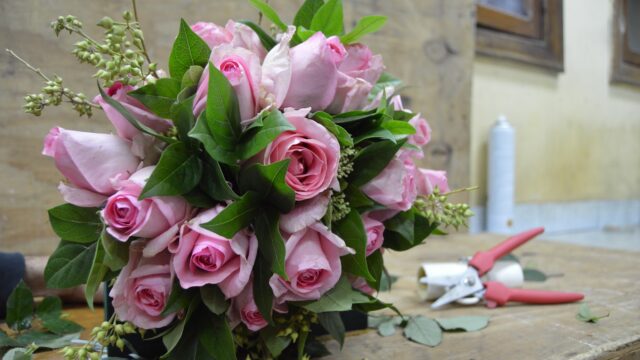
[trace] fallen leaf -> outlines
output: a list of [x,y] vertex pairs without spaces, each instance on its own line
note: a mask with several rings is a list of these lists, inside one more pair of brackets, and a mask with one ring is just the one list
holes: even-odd
[[525,281],[538,282],[543,282],[547,280],[547,275],[544,273],[538,270],[530,268],[526,268],[524,269],[523,270],[524,279]]
[[444,318],[437,318],[436,320],[442,329],[446,331],[466,331],[468,332],[477,331],[484,328],[488,325],[489,321],[489,317],[485,316],[460,316],[462,317]]
[[606,313],[605,315],[601,315],[599,316],[592,314],[591,310],[587,303],[583,303],[580,307],[578,314],[576,314],[576,318],[581,321],[589,323],[597,323],[600,319],[608,317],[611,313]]
[[439,325],[432,319],[421,316],[416,316],[409,319],[404,331],[404,336],[410,340],[422,344],[433,347],[437,346],[442,340],[442,331]]

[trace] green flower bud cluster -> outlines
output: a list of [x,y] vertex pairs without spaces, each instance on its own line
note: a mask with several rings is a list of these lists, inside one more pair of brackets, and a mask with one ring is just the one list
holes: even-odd
[[117,323],[115,316],[109,321],[105,321],[99,326],[93,328],[91,334],[91,340],[87,343],[81,346],[68,346],[60,350],[65,359],[73,359],[82,360],[89,359],[94,360],[101,359],[103,352],[107,346],[115,346],[123,352],[125,346],[124,335],[136,333],[138,330],[134,325],[128,322],[122,323]]
[[[139,24],[128,10],[121,15],[124,21],[118,22],[109,17],[105,17],[98,22],[98,26],[104,29],[104,39],[100,41],[95,40],[87,35],[83,30],[82,23],[73,16],[60,17],[51,25],[57,36],[61,31],[66,30],[71,34],[75,33],[84,39],[75,44],[72,52],[81,63],[89,63],[98,69],[94,76],[104,82],[107,87],[118,81],[130,85],[136,85],[145,79],[150,74],[157,78],[156,69],[157,65],[150,62],[144,43],[144,36]],[[145,69],[145,63],[150,64]]]
[[441,194],[440,190],[436,187],[431,195],[418,197],[414,203],[414,208],[423,216],[428,219],[430,223],[434,223],[448,227],[453,227],[457,230],[462,226],[467,226],[468,219],[475,214],[470,209],[469,205],[464,203],[454,204],[447,202],[448,198],[447,194]]
[[339,180],[344,180],[350,175],[353,170],[353,158],[355,157],[356,151],[353,147],[343,147],[341,151],[338,169],[338,174],[337,176]]
[[76,93],[63,86],[62,78],[55,76],[52,81],[45,77],[45,87],[42,88],[42,93],[38,94],[30,94],[25,97],[25,103],[23,107],[26,113],[32,114],[39,117],[46,106],[57,106],[64,102],[70,103],[75,111],[81,116],[85,115],[91,118],[92,114],[92,107],[96,105],[91,103],[83,93]]
[[346,199],[346,195],[341,192],[335,192],[331,194],[330,205],[330,220],[333,222],[338,221],[342,219],[348,215],[351,210],[349,202]]

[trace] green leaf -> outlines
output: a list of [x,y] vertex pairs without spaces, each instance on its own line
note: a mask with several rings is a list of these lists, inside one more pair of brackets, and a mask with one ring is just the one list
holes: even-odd
[[354,145],[354,141],[349,132],[345,129],[339,125],[333,122],[333,118],[330,114],[323,112],[317,112],[312,115],[313,120],[314,120],[322,125],[330,132],[336,137],[341,146],[345,146],[349,147]]
[[55,296],[48,296],[43,299],[38,305],[36,309],[36,315],[40,318],[52,317],[59,318],[62,314],[62,302],[60,298]]
[[609,316],[610,314],[611,313],[607,313],[603,315],[594,315],[591,310],[587,303],[582,303],[579,310],[578,314],[576,316],[577,319],[584,322],[591,323],[596,323],[600,320]]
[[333,121],[336,123],[344,126],[351,125],[366,121],[371,121],[379,119],[382,117],[382,113],[376,109],[363,111],[359,110],[338,114],[333,117]]
[[387,17],[383,16],[375,16],[365,16],[361,18],[353,29],[347,34],[340,37],[341,42],[346,45],[357,42],[361,37],[367,34],[373,33],[381,29],[387,21]]
[[299,9],[296,14],[294,18],[293,23],[296,27],[301,26],[308,28],[311,26],[312,19],[316,13],[324,4],[324,0],[306,0],[303,4]]
[[381,275],[379,292],[380,291],[391,291],[392,285],[398,280],[398,276],[390,275],[386,269],[383,269],[383,271]]
[[261,257],[258,257],[255,262],[253,274],[254,274],[253,285],[253,292],[255,303],[263,317],[271,326],[274,326],[272,315],[273,302],[274,296],[269,282],[273,274],[273,273],[270,269],[270,264]]
[[89,246],[81,244],[70,243],[63,240],[51,256],[48,261],[44,271],[44,277],[48,288],[71,288],[85,283],[90,271],[95,252],[96,242]]
[[236,360],[236,350],[233,336],[225,315],[220,316],[211,314],[207,317],[203,318],[202,325],[198,332],[198,337],[200,345],[206,350],[209,355],[217,360]]
[[206,111],[206,118],[208,127],[215,142],[224,149],[234,149],[237,142],[241,135],[240,114],[238,102],[236,94],[233,88],[223,73],[210,63],[209,66],[209,78]]
[[388,120],[383,122],[382,122],[381,126],[390,132],[395,135],[411,135],[416,133],[416,129],[412,125],[406,121],[396,120]]
[[311,22],[310,30],[321,31],[328,37],[334,35],[340,35],[344,33],[343,16],[343,9],[342,0],[328,0],[325,4],[320,7],[315,14]]
[[252,221],[260,209],[260,195],[254,192],[250,191],[243,195],[240,199],[232,203],[219,213],[215,218],[208,222],[200,225],[203,228],[214,232],[225,238],[230,239],[239,231],[249,226]]
[[238,150],[242,159],[248,159],[261,151],[282,133],[289,130],[295,130],[294,126],[288,122],[282,113],[277,109],[271,111],[264,119],[261,127],[257,127],[243,134]]
[[170,314],[175,313],[180,310],[187,309],[192,303],[195,294],[195,290],[191,289],[184,289],[180,286],[180,282],[178,280],[174,280],[172,286],[171,292],[165,304],[165,306],[160,316],[166,316]]
[[21,345],[15,340],[7,335],[7,333],[1,329],[0,330],[0,352],[3,348],[10,347],[17,347]]
[[173,104],[170,110],[170,116],[176,126],[178,139],[190,145],[195,142],[188,134],[195,125],[195,118],[193,114],[193,96],[188,98]]
[[[85,298],[88,305],[91,310],[95,309],[93,305],[95,294],[98,290],[109,270],[109,268],[104,261],[106,254],[101,242],[96,244],[95,249],[95,254],[93,258],[93,263],[86,281],[86,285],[84,289]],[[66,332],[69,333],[79,331],[79,330]],[[55,332],[53,329],[49,329]]]
[[371,274],[368,269],[366,257],[366,253],[367,235],[360,214],[353,208],[346,217],[336,222],[332,226],[332,230],[339,236],[344,239],[347,246],[355,250],[356,254],[349,254],[341,257],[343,270],[355,275],[361,276],[371,283],[376,281]]
[[194,207],[198,208],[207,209],[214,207],[218,203],[204,192],[200,189],[196,187],[188,193],[181,195],[188,203]]
[[239,196],[232,189],[227,181],[219,163],[213,159],[208,158],[204,161],[203,172],[203,176],[201,180],[200,186],[204,192],[214,199],[220,201],[239,199]]
[[379,291],[381,286],[381,282],[382,276],[384,272],[384,266],[382,254],[380,250],[373,251],[373,253],[366,257],[367,267],[372,276],[373,280],[368,282],[369,285],[377,291]]
[[340,316],[339,312],[324,312],[318,314],[318,320],[320,324],[340,345],[341,350],[344,344],[345,332],[345,327]]
[[396,143],[397,141],[396,136],[390,131],[386,129],[382,128],[374,128],[359,135],[354,138],[354,144],[358,144],[364,141],[372,139],[378,139],[376,138],[387,140]]
[[547,275],[544,273],[536,269],[529,268],[525,268],[523,269],[524,281],[539,282],[543,282],[547,280]]
[[238,22],[243,24],[251,28],[257,35],[263,45],[268,52],[270,50],[278,43],[269,35],[258,25],[251,21],[247,20],[239,20]]
[[14,289],[7,300],[6,307],[6,321],[8,326],[15,330],[24,330],[31,327],[31,321],[33,317],[33,307],[34,309],[33,295],[31,291],[24,282],[22,279]]
[[517,263],[520,264],[520,259],[511,253],[509,253],[497,260],[502,261],[512,261]]
[[401,324],[403,320],[402,319],[401,317],[397,316],[398,317],[393,317],[387,320],[383,321],[377,326],[377,330],[380,335],[384,337],[390,336],[394,335],[396,330],[396,326]]
[[212,312],[217,315],[221,315],[225,313],[225,312],[229,306],[229,304],[224,295],[221,291],[218,286],[214,285],[207,285],[200,288],[200,292],[202,300],[206,307]]
[[461,317],[445,318],[437,318],[435,319],[442,329],[446,331],[463,331],[470,332],[477,331],[484,328],[488,325],[489,321],[489,316],[459,316]]
[[239,185],[242,191],[253,191],[259,194],[266,204],[270,204],[276,208],[282,213],[286,213],[292,210],[295,204],[295,193],[287,184],[285,180],[290,161],[290,158],[267,165],[257,163],[250,165],[242,171],[239,177]]
[[268,4],[262,0],[249,0],[250,3],[275,25],[283,31],[287,31],[287,26],[279,17],[276,11]]
[[402,316],[401,312],[391,303],[385,303],[378,299],[368,295],[368,302],[363,302],[356,304],[354,304],[353,309],[354,310],[365,313],[369,313],[375,311],[385,309],[390,309],[400,316]]
[[115,100],[106,94],[101,86],[98,81],[98,86],[99,92],[101,96],[106,103],[114,108],[121,115],[135,128],[139,131],[146,134],[150,135],[163,141],[169,143],[173,143],[177,141],[170,137],[160,134],[154,130],[149,127],[138,121],[136,117],[131,114],[121,103]]
[[55,334],[61,335],[74,334],[79,332],[83,330],[83,327],[76,323],[68,320],[54,317],[46,317],[42,319],[42,325],[51,332]]
[[200,297],[192,297],[184,318],[177,323],[173,328],[162,337],[162,341],[167,351],[162,358],[166,358],[176,347],[183,337],[184,330],[187,323],[188,323],[197,307],[199,306]]
[[296,30],[295,36],[292,40],[292,44],[297,44],[305,41],[308,39],[316,33],[316,31],[310,30],[302,26],[298,26]]
[[278,358],[282,352],[289,346],[291,342],[291,338],[287,336],[278,336],[279,329],[270,326],[260,331],[260,336],[264,342],[267,347],[273,358]]
[[256,216],[254,223],[254,228],[259,244],[258,248],[263,260],[269,264],[272,272],[277,274],[284,279],[288,279],[285,269],[285,242],[281,235],[279,227],[279,214],[275,211],[261,211]]
[[432,347],[438,346],[442,340],[442,331],[438,324],[433,320],[420,315],[420,316],[411,317],[408,322],[404,330],[404,336],[408,339],[418,343]]
[[437,227],[437,224],[429,224],[428,220],[419,214],[413,209],[399,213],[395,216],[385,222],[384,243],[384,247],[399,251],[404,251],[409,249],[422,243],[425,238]]
[[236,153],[236,148],[230,149],[225,149],[219,144],[215,140],[205,118],[206,111],[201,114],[196,123],[189,133],[189,137],[196,139],[204,145],[205,150],[210,156],[212,158],[219,162],[231,165],[237,164],[238,157]]
[[377,95],[388,87],[392,87],[397,90],[402,86],[402,81],[395,77],[385,72],[380,77],[377,82],[372,89],[370,94],[370,98],[375,98]]
[[30,330],[32,331],[25,332],[16,338],[16,341],[22,346],[27,346],[34,344],[40,348],[56,349],[71,345],[73,340],[77,340],[80,336],[80,332],[61,336],[56,334],[40,332],[41,331]]
[[143,199],[155,196],[172,196],[181,195],[190,191],[199,183],[202,175],[202,164],[195,153],[192,153],[188,148],[185,143],[176,143],[168,146],[163,152],[158,163],[152,173],[141,193],[139,198]]
[[[180,85],[180,89],[183,89],[193,87],[197,87],[204,70],[202,66],[192,65],[184,74],[181,80]],[[161,78],[158,82],[162,80]]]
[[100,209],[96,208],[90,208],[80,207],[70,204],[64,204],[48,210],[49,220],[54,231],[59,237],[69,242],[82,243],[91,243],[97,240],[100,235],[103,226],[98,213]]
[[365,184],[377,176],[388,164],[405,141],[400,141],[396,143],[389,141],[379,141],[371,144],[358,152],[354,159],[353,164],[354,169],[349,178],[348,181],[351,185],[359,187]]
[[127,243],[119,241],[114,238],[105,230],[104,230],[101,237],[102,246],[105,252],[103,262],[110,270],[117,271],[123,268],[128,263],[129,253],[129,247]]
[[346,311],[351,310],[352,305],[366,303],[370,301],[370,300],[367,296],[360,292],[352,289],[351,285],[346,278],[342,277],[338,282],[335,287],[327,292],[317,300],[309,302],[301,302],[300,305],[306,309],[316,313],[336,311]]
[[362,190],[356,187],[352,186],[348,186],[344,191],[347,201],[351,207],[362,211],[361,209],[366,209],[371,207],[375,205],[374,201],[369,198]]
[[210,49],[206,42],[191,30],[190,26],[186,23],[184,19],[181,19],[179,31],[178,35],[173,45],[169,60],[169,70],[172,78],[177,79],[181,79],[191,66],[195,65],[205,67],[209,59]]
[[25,348],[14,348],[6,352],[2,358],[2,360],[31,360],[32,358],[32,353],[29,349]]
[[179,81],[171,78],[160,78],[155,83],[146,85],[128,93],[131,96],[139,101],[153,113],[163,118],[170,118],[171,114],[170,109],[176,100],[177,96],[181,89],[181,85]]

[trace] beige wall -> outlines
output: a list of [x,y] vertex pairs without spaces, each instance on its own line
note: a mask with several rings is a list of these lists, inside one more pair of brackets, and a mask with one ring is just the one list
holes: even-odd
[[498,114],[505,113],[516,130],[516,203],[527,203],[606,199],[640,199],[640,88],[609,84],[612,50],[612,17],[613,5],[611,0],[564,0],[565,71],[557,75],[545,72],[534,67],[509,63],[490,58],[477,57],[474,63],[472,94],[472,112],[471,171],[472,183],[480,185],[482,189],[474,194],[472,200],[475,205],[485,204],[487,139],[490,129]]

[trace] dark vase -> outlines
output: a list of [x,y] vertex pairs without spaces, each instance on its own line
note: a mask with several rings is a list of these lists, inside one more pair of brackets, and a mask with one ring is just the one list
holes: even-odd
[[[134,352],[144,359],[156,359],[162,356],[166,351],[161,337],[156,339],[149,340],[145,340],[137,333],[125,335],[124,338],[130,347],[136,350]],[[355,311],[347,311],[339,313],[345,326],[346,331],[351,331],[365,329],[367,328],[367,315],[363,313]],[[118,358],[128,358],[132,351],[125,346],[124,352],[115,347],[110,346],[108,349],[108,356]],[[107,293],[104,306],[105,320],[110,319],[114,312],[110,297],[108,295],[108,289],[105,284],[105,290]],[[311,328],[312,333],[316,336],[326,335],[327,333],[321,326],[316,325]]]

